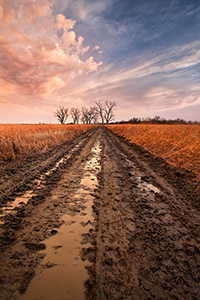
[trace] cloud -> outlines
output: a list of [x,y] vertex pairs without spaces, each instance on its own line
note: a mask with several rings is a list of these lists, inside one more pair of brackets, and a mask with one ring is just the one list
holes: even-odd
[[[180,4],[180,1],[169,1],[168,6],[162,1],[155,0],[151,4],[146,1],[127,1],[103,0],[0,0],[0,45],[1,52],[0,63],[0,104],[5,105],[14,103],[38,108],[41,106],[47,110],[62,105],[70,107],[73,101],[74,106],[94,105],[95,100],[113,100],[117,102],[119,119],[132,117],[133,113],[154,111],[159,110],[179,109],[200,104],[199,70],[200,58],[200,42],[196,35],[199,30],[199,4]],[[101,57],[104,62],[102,66]]]
[[[200,103],[200,87],[194,83],[195,69],[199,64],[200,60],[200,55],[199,50],[200,42],[194,42],[179,46],[174,46],[166,50],[147,55],[138,55],[135,60],[129,58],[122,65],[116,65],[104,66],[99,74],[89,74],[85,77],[82,76],[76,79],[71,86],[66,86],[62,92],[66,97],[81,98],[89,105],[100,99],[105,100],[115,100],[118,104],[119,110],[126,108],[131,115],[131,111],[158,110],[182,108]],[[196,77],[199,78],[197,72]]]
[[83,55],[89,50],[89,46],[84,46],[84,38],[80,36],[76,37],[74,30],[76,20],[67,19],[61,14],[54,16],[52,8],[53,2],[46,0],[34,0],[30,1],[22,0],[3,0],[0,6],[0,25],[1,29],[0,46],[1,50],[0,67],[1,80],[3,81],[4,91],[6,85],[10,85],[15,90],[22,94],[33,95],[40,95],[53,92],[62,87],[70,80],[81,74],[97,71],[102,62],[96,63],[93,56],[83,59]]
[[90,22],[96,21],[96,19],[101,13],[105,11],[107,7],[111,5],[113,1],[109,0],[97,0],[93,1],[81,0],[76,0],[71,2],[73,9],[76,13],[77,17],[81,20],[85,22],[92,23]]

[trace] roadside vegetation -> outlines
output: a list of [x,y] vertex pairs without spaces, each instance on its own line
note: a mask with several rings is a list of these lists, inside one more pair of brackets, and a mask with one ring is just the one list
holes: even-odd
[[162,158],[169,163],[173,165],[178,167],[183,168],[196,174],[199,181],[200,179],[200,125],[167,125],[145,124],[122,124],[120,125],[107,125],[108,128],[118,135],[124,138],[131,143],[134,143],[140,145],[145,149],[153,154]]
[[31,156],[38,155],[47,151],[54,147],[72,139],[76,136],[90,129],[96,125],[61,125],[57,124],[41,125],[26,125],[4,124],[0,124],[0,163],[7,161],[15,160],[20,160]]

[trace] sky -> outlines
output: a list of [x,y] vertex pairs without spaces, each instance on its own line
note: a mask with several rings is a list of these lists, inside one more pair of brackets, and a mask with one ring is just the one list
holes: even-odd
[[0,0],[0,123],[57,123],[53,113],[61,106],[68,108],[73,107],[87,107],[94,106],[96,101],[115,101],[117,105],[115,113],[115,121],[128,120],[133,117],[153,117],[157,115],[166,118],[182,118],[186,120],[200,121],[200,0],[43,0]]

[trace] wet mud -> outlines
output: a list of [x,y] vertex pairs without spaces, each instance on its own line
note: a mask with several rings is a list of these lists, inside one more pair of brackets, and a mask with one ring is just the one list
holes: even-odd
[[56,299],[194,299],[200,299],[199,272],[200,265],[199,206],[198,186],[193,175],[170,166],[137,146],[125,143],[102,126],[87,133],[39,158],[24,162],[22,166],[3,166],[0,184],[1,209],[0,214],[1,266],[0,283],[1,299],[23,300]]

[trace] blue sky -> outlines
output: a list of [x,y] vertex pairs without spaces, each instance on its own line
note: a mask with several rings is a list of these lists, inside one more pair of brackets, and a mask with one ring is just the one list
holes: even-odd
[[153,51],[159,52],[175,45],[183,45],[192,42],[197,39],[198,32],[200,28],[200,5],[199,1],[171,1],[167,0],[161,1],[157,0],[123,1],[78,1],[68,1],[68,4],[63,12],[66,17],[77,20],[76,29],[77,33],[85,37],[85,41],[90,44],[99,44],[104,50],[104,58],[106,63],[122,61],[128,57],[132,58],[140,52],[147,54]]
[[[60,105],[69,106],[92,106],[96,100],[108,100],[117,101],[116,120],[127,120],[134,116],[139,117],[152,117],[157,114],[167,118],[181,118],[200,121],[200,2],[185,0],[123,0],[59,0],[55,1],[9,0],[7,6],[8,12],[14,7],[17,13],[14,17],[17,30],[15,36],[8,42],[4,36],[4,43],[11,43],[12,48],[16,50],[16,37],[22,37],[17,49],[21,47],[28,49],[30,62],[34,67],[34,71],[30,69],[30,65],[20,57],[20,69],[14,59],[10,60],[10,52],[6,54],[13,66],[13,73],[3,76],[3,94],[0,98],[0,122],[10,122],[15,115],[16,122],[24,121],[39,122],[55,122],[52,112]],[[13,25],[5,18],[4,22],[11,31]],[[43,52],[39,54],[39,49],[47,49],[48,62]],[[10,114],[5,116],[5,103],[10,109]],[[20,79],[13,74],[20,70]],[[27,32],[22,29],[25,23]],[[22,82],[22,78],[25,82],[24,87]],[[30,2],[35,5],[30,7]],[[8,87],[10,92],[5,92]]]

